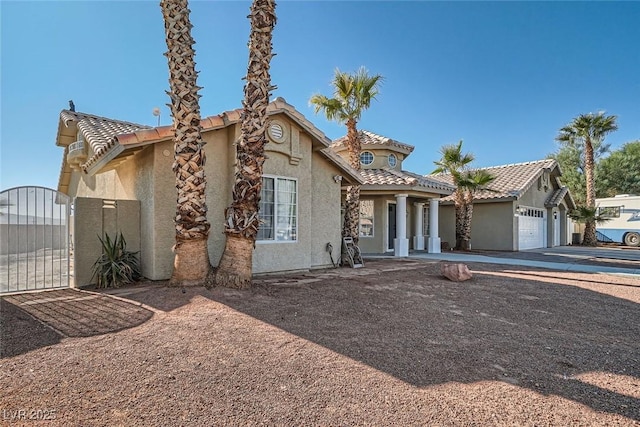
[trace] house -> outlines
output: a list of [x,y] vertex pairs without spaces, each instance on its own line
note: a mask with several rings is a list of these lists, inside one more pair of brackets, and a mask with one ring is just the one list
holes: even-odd
[[[57,189],[74,199],[75,278],[77,287],[88,284],[91,276],[90,267],[102,252],[97,235],[122,231],[131,250],[140,250],[142,274],[152,280],[167,280],[172,273],[174,256],[172,250],[175,240],[174,218],[176,207],[175,177],[172,171],[174,153],[172,126],[151,127],[63,109],[60,115],[56,144],[64,148],[64,157]],[[338,256],[338,249],[332,254],[327,251],[328,243],[334,248],[340,248],[341,240],[340,218],[341,185],[360,184],[362,180],[355,170],[329,148],[331,141],[299,112],[282,98],[276,98],[269,106],[268,143],[266,149],[261,213],[270,212],[260,229],[253,260],[254,273],[300,270],[332,266],[332,255]],[[208,244],[210,259],[216,265],[224,249],[224,210],[230,204],[235,161],[234,145],[240,136],[242,110],[237,109],[202,119],[202,137],[205,142],[208,216],[211,227]]]
[[[438,232],[439,200],[451,194],[456,188],[450,183],[402,170],[402,162],[413,152],[413,146],[364,130],[358,132],[362,149],[360,158],[362,186],[360,192],[360,225],[359,246],[362,253],[379,253],[392,252],[397,256],[408,256],[409,249],[424,250],[434,253],[440,252],[441,243]],[[345,136],[336,140],[331,144],[331,148],[346,161],[348,154]]]
[[[569,212],[577,207],[567,187],[562,185],[560,178],[562,174],[557,161],[552,159],[482,168],[496,177],[487,189],[474,194],[474,205],[471,229],[471,244],[473,249],[515,251],[564,245],[571,243],[572,224],[568,216]],[[452,195],[441,199],[440,231],[443,241],[455,245],[455,218]],[[452,177],[447,174],[427,175],[427,177],[452,184]]]

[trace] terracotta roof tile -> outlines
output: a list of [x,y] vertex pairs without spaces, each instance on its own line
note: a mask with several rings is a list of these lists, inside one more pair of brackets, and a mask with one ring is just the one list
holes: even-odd
[[455,187],[445,183],[431,179],[430,177],[424,177],[404,171],[399,171],[383,168],[385,169],[362,169],[360,173],[363,179],[363,185],[380,186],[408,186],[416,188],[421,188],[433,190],[443,191],[447,194],[453,191]]
[[[554,159],[547,159],[536,161],[482,168],[497,178],[487,187],[494,191],[484,190],[476,193],[474,200],[516,199],[522,196],[542,173],[544,169],[551,170],[559,166]],[[453,180],[450,174],[434,174],[426,176],[443,183],[453,184]],[[453,201],[452,196],[441,199],[444,201]]]
[[[172,138],[173,134],[173,125],[154,127],[102,117],[84,113],[64,110],[60,114],[60,120],[58,135],[61,134],[60,127],[69,127],[73,121],[82,133],[94,154],[80,167],[86,171],[117,145],[123,147],[149,144]],[[324,156],[335,163],[346,174],[355,182],[362,180],[357,171],[333,152],[324,152],[325,148],[329,146],[331,141],[324,134],[283,98],[278,97],[269,104],[267,111],[270,114],[276,114],[283,113],[293,118],[320,143]],[[205,117],[201,120],[203,131],[218,129],[240,122],[242,115],[242,108],[223,112],[214,116]],[[66,167],[65,155],[61,172],[61,177]]]
[[77,127],[81,132],[89,146],[94,154],[81,166],[85,170],[99,158],[107,152],[116,142],[116,135],[130,133],[138,130],[145,129],[151,129],[150,126],[123,121],[111,119],[79,112],[74,112],[67,110],[63,110],[60,114],[60,118],[63,124],[68,127],[71,122],[75,122]]
[[[359,130],[358,133],[362,146],[375,146],[373,145],[392,147],[397,149],[407,155],[413,151],[415,147],[400,142],[384,136],[382,136],[366,130]],[[335,149],[345,147],[347,137],[346,135],[333,141],[331,147]]]

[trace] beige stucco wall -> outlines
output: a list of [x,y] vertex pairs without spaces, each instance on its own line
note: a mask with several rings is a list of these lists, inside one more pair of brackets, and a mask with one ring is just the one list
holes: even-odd
[[[474,203],[471,230],[471,248],[476,249],[513,251],[515,242],[514,230],[517,236],[517,225],[514,220],[513,204],[509,201],[499,203]],[[455,247],[455,209],[453,205],[440,205],[439,221],[441,242],[447,242],[451,248]]]
[[333,261],[337,262],[340,255],[341,233],[340,202],[341,204],[340,184],[333,181],[333,176],[340,174],[337,168],[325,160],[317,153],[313,153],[313,158],[311,184],[311,220],[310,224],[311,238],[310,248],[311,258],[311,268],[328,267],[332,265],[330,255],[326,249],[327,243],[331,243],[333,250]]
[[359,247],[362,253],[371,254],[377,254],[386,252],[388,246],[387,242],[388,212],[387,201],[395,200],[385,196],[367,196],[365,195],[360,197],[361,200],[374,200],[374,218],[373,222],[374,236],[370,237],[359,237]]
[[269,142],[265,148],[267,156],[264,166],[264,175],[291,178],[297,179],[297,188],[298,240],[293,242],[257,241],[253,259],[253,268],[255,273],[304,269],[310,268],[311,264],[312,238],[312,227],[321,226],[312,223],[312,170],[313,166],[312,145],[309,137],[287,119],[280,116],[278,120],[285,125],[286,140],[281,143]]
[[141,251],[141,238],[139,222],[140,216],[140,203],[135,200],[119,200],[114,204],[105,205],[104,200],[100,198],[76,197],[74,201],[74,236],[74,286],[85,286],[95,282],[92,278],[92,266],[102,253],[102,249],[99,237],[106,235],[113,239],[117,234],[122,233],[127,244],[127,250],[134,251]]
[[[372,153],[375,157],[371,165],[362,165],[361,168],[373,169],[390,168],[396,170],[402,170],[402,163],[405,158],[404,154],[385,148],[373,148],[370,146],[362,146],[362,152],[367,151]],[[389,167],[388,156],[393,153],[397,158],[397,165],[393,168]],[[349,162],[349,155],[348,150],[342,149],[337,152],[342,158]]]
[[[332,177],[340,174],[337,168],[314,150],[311,137],[285,115],[274,117],[285,127],[285,138],[280,143],[270,142],[266,145],[267,160],[264,165],[265,175],[295,178],[298,183],[298,240],[294,242],[258,242],[253,256],[254,273],[305,269],[331,266],[331,260],[326,248],[327,243],[332,243],[334,260],[339,256],[340,240],[340,186]],[[115,169],[89,176],[74,172],[69,185],[69,194],[73,197],[92,197],[119,200],[140,200],[140,216],[139,237],[143,275],[152,280],[169,279],[173,269],[173,246],[175,242],[174,220],[176,205],[175,177],[171,169],[173,161],[173,141],[165,141],[148,147],[128,159]],[[234,177],[235,150],[233,145],[240,135],[240,124],[235,124],[223,129],[205,132],[203,138],[205,142],[208,216],[211,227],[208,245],[211,262],[214,266],[218,264],[224,249],[224,211],[231,201],[231,188]],[[75,234],[89,235],[90,228],[98,225],[89,223],[97,212],[87,214],[87,227],[81,227]]]
[[[170,278],[173,268],[174,255],[172,249],[175,244],[175,230],[174,223],[177,193],[175,183],[175,176],[171,168],[173,161],[173,141],[167,141],[154,145],[153,188],[154,208],[147,222],[151,228],[148,244],[152,253],[152,270],[150,278],[157,280],[161,280]],[[208,211],[208,219],[211,225],[208,243],[210,261],[216,266],[224,249],[224,236],[223,231],[224,209],[229,204],[231,179],[229,175],[228,153],[232,147],[228,141],[229,133],[233,133],[234,126],[227,128],[203,133],[202,137],[205,142],[204,151],[206,155],[205,174],[207,180],[206,195]]]
[[[474,203],[471,234],[471,249],[501,250],[512,251],[517,250],[519,244],[518,239],[518,218],[515,211],[518,205],[538,208],[546,210],[547,246],[551,247],[553,243],[554,227],[553,215],[556,211],[560,217],[560,245],[570,244],[567,228],[567,204],[563,201],[559,207],[551,208],[545,208],[545,202],[555,190],[552,186],[546,187],[540,187],[536,181],[518,200],[492,203]],[[440,226],[441,242],[448,242],[452,248],[455,244],[455,214],[453,205],[441,205],[439,222]]]

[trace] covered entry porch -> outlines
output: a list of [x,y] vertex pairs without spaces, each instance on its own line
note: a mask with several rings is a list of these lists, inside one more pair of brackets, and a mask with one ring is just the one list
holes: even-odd
[[442,194],[412,191],[394,192],[367,189],[362,187],[360,198],[360,227],[359,246],[362,253],[373,254],[390,253],[398,257],[408,256],[410,250],[425,251],[432,253],[440,253],[441,243],[439,228],[439,201]]

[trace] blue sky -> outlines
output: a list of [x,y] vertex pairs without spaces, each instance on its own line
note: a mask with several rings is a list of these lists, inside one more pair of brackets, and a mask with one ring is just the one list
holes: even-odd
[[[619,131],[607,138],[614,148],[640,137],[640,2],[574,2],[280,1],[277,7],[278,21],[274,34],[273,83],[279,87],[272,96],[282,96],[333,140],[345,134],[344,127],[315,115],[307,100],[316,92],[331,95],[330,81],[336,67],[349,72],[363,66],[385,78],[379,98],[363,116],[358,126],[417,147],[404,164],[405,169],[421,173],[431,172],[441,146],[463,139],[465,149],[474,153],[479,167],[542,159],[556,148],[556,131],[578,114],[604,110],[618,116]],[[162,15],[157,1],[76,1],[14,2],[0,1],[1,31],[0,190],[22,185],[37,185],[56,188],[64,150],[54,145],[59,115],[72,98],[78,111],[150,125],[158,123],[152,108],[162,107],[161,124],[170,124],[167,69]],[[191,1],[199,82],[203,117],[240,107],[243,94],[242,77],[246,74],[249,1]]]

